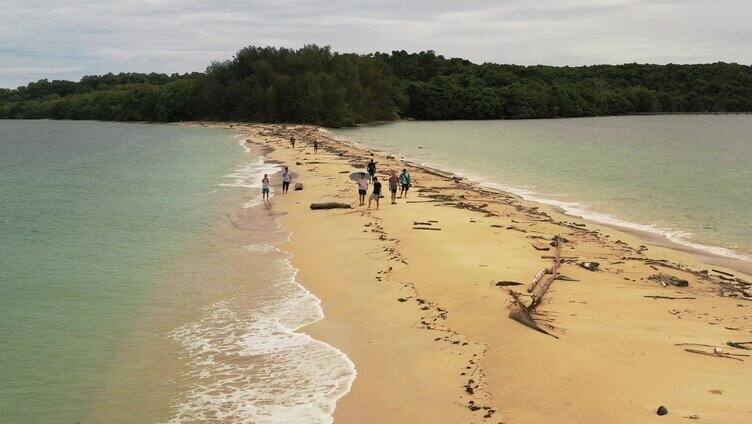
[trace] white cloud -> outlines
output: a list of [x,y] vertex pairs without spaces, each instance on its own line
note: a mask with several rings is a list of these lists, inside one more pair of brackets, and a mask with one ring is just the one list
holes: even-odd
[[433,49],[446,56],[467,58],[477,62],[491,61],[504,63],[570,65],[635,62],[682,63],[729,61],[752,64],[752,27],[748,23],[752,8],[750,0],[722,0],[711,2],[696,0],[522,0],[483,1],[373,0],[360,1],[284,0],[280,1],[232,0],[217,3],[206,0],[93,1],[87,0],[5,0],[0,18],[0,70],[0,86],[15,86],[41,77],[78,79],[84,74],[127,71],[185,72],[204,69],[211,61],[229,58],[240,48],[250,44],[298,47],[306,43],[330,44],[337,51],[360,52]]

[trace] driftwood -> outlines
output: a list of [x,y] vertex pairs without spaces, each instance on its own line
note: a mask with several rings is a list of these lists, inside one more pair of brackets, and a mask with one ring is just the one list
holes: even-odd
[[544,275],[548,273],[550,271],[546,268],[543,269],[537,273],[533,280],[531,285],[527,290],[528,293],[530,293],[534,290],[535,290],[538,285],[544,276]]
[[532,242],[531,244],[536,250],[541,251],[546,251],[550,250],[551,246],[549,245],[537,242]]
[[541,302],[553,281],[557,279],[558,275],[558,269],[561,265],[559,254],[560,256],[560,246],[557,244],[555,247],[555,252],[554,265],[548,270],[549,278],[543,280],[546,280],[540,284],[540,288],[537,293],[533,296],[533,300],[530,305],[530,308],[535,309]]
[[715,269],[713,269],[711,270],[717,273],[722,274],[733,278],[734,274],[719,270]]
[[521,285],[523,284],[515,281],[500,281],[496,283],[496,286],[514,286]]
[[508,316],[512,319],[530,328],[558,339],[558,337],[540,326],[536,321],[534,317],[536,310],[549,288],[551,284],[558,276],[558,269],[560,265],[560,248],[559,243],[555,243],[554,265],[550,268],[545,268],[536,275],[531,286],[527,291],[532,294],[532,299],[528,305],[522,300],[520,294],[508,289],[509,294],[514,299],[512,305],[509,307],[510,311]]
[[581,281],[563,274],[559,274],[555,279],[561,281],[578,282]]
[[441,228],[430,227],[422,226],[414,226],[416,227],[412,227],[412,229],[419,230],[428,230],[437,231],[441,231]]
[[322,203],[310,203],[310,209],[315,210],[338,209],[351,209],[351,206],[348,204],[336,202],[326,202]]
[[558,337],[542,328],[538,325],[532,317],[530,311],[522,305],[516,304],[511,307],[509,315],[510,318],[530,328],[542,333],[553,337],[558,339]]
[[752,346],[745,346],[748,345],[752,345],[752,341],[748,342],[738,342],[728,341],[727,344],[728,346],[733,347],[739,349],[748,350],[752,350]]
[[743,361],[743,359],[737,358],[738,354],[731,354],[720,352],[708,352],[696,349],[685,348],[685,351],[692,353],[705,355],[709,356],[722,358],[731,359],[739,361]]
[[643,297],[647,298],[660,299],[681,300],[692,300],[696,298],[694,297],[673,297],[669,296],[651,295],[646,295]]

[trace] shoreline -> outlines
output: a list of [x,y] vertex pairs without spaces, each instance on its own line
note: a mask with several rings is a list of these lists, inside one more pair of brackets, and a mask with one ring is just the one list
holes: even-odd
[[[752,417],[741,400],[752,395],[752,388],[743,375],[751,362],[747,357],[739,361],[695,355],[681,348],[683,344],[715,345],[726,350],[725,341],[749,337],[752,327],[745,313],[752,304],[742,295],[749,287],[740,274],[737,281],[709,269],[693,255],[658,246],[643,250],[636,235],[561,214],[553,208],[488,190],[441,173],[408,164],[415,183],[408,199],[395,206],[384,203],[379,211],[361,209],[310,211],[308,202],[334,200],[353,204],[353,187],[341,175],[371,156],[371,151],[320,137],[320,151],[315,157],[305,141],[318,136],[315,127],[230,124],[254,142],[274,148],[269,159],[289,164],[305,189],[273,198],[271,209],[284,213],[282,220],[293,237],[283,248],[292,254],[303,285],[321,300],[325,318],[301,330],[343,351],[356,366],[358,376],[334,411],[335,422],[379,423],[387,413],[391,422],[645,422],[665,403],[675,423],[699,414],[705,422],[746,422]],[[517,281],[522,289],[548,261],[534,246],[556,235],[565,236],[564,257],[577,257],[562,264],[562,273],[578,282],[556,282],[547,295],[537,319],[559,339],[532,331],[506,316],[511,299],[506,288],[497,286],[496,281]],[[662,287],[651,279],[660,273],[690,281],[689,288]],[[407,162],[378,156],[382,168],[401,168]],[[431,220],[438,231],[415,231],[414,221]],[[594,259],[602,265],[595,273],[578,266],[579,261]],[[301,146],[290,150],[286,139],[294,133]]]
[[[349,138],[336,135],[328,129],[318,128],[327,137],[341,143],[346,143],[363,150],[377,153],[382,156],[392,156],[411,166],[449,178],[461,178],[476,186],[480,192],[497,193],[516,197],[520,200],[551,209],[573,219],[577,219],[589,224],[603,226],[636,236],[646,243],[678,251],[695,255],[708,265],[724,266],[748,275],[752,275],[752,257],[725,247],[691,241],[676,235],[672,235],[670,231],[637,222],[629,221],[608,214],[577,208],[577,203],[550,199],[529,190],[506,187],[501,187],[483,177],[478,177],[459,170],[455,170],[406,157],[394,151],[377,148],[373,148]],[[577,209],[567,209],[568,204]],[[600,220],[597,216],[604,216]],[[649,116],[656,114],[645,114]]]

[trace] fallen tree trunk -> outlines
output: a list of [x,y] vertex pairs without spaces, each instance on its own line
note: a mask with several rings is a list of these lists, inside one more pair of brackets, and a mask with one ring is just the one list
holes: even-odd
[[528,293],[533,293],[531,302],[528,306],[520,299],[520,294],[511,290],[507,290],[514,300],[510,308],[509,317],[514,320],[534,330],[558,339],[558,336],[551,333],[539,325],[533,316],[537,307],[541,302],[551,284],[558,276],[558,269],[560,265],[560,248],[559,243],[554,244],[555,251],[553,257],[554,263],[551,268],[545,268],[536,275],[531,286],[527,289]]
[[351,209],[351,206],[348,204],[336,202],[326,202],[322,203],[310,203],[310,209],[315,210],[338,209]]
[[646,295],[643,297],[648,298],[659,299],[680,300],[692,300],[696,298],[694,297],[673,297],[669,296],[651,295]]
[[537,273],[533,280],[531,285],[527,290],[528,294],[534,291],[542,279],[549,271],[547,268],[543,269]]

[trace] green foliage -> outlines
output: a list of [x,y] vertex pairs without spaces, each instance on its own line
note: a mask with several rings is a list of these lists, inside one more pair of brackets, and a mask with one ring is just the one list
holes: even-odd
[[460,59],[447,59],[430,51],[412,54],[402,51],[364,55],[335,53],[326,47],[307,45],[300,49],[246,47],[230,60],[212,63],[205,72],[179,75],[125,73],[83,77],[79,82],[41,80],[13,90],[0,89],[0,118],[27,118],[84,119],[164,122],[202,119],[308,123],[334,127],[402,118],[423,119],[516,119],[683,112],[752,112],[752,66],[723,63],[688,65],[602,65],[581,67],[521,66],[487,63],[479,65]]

